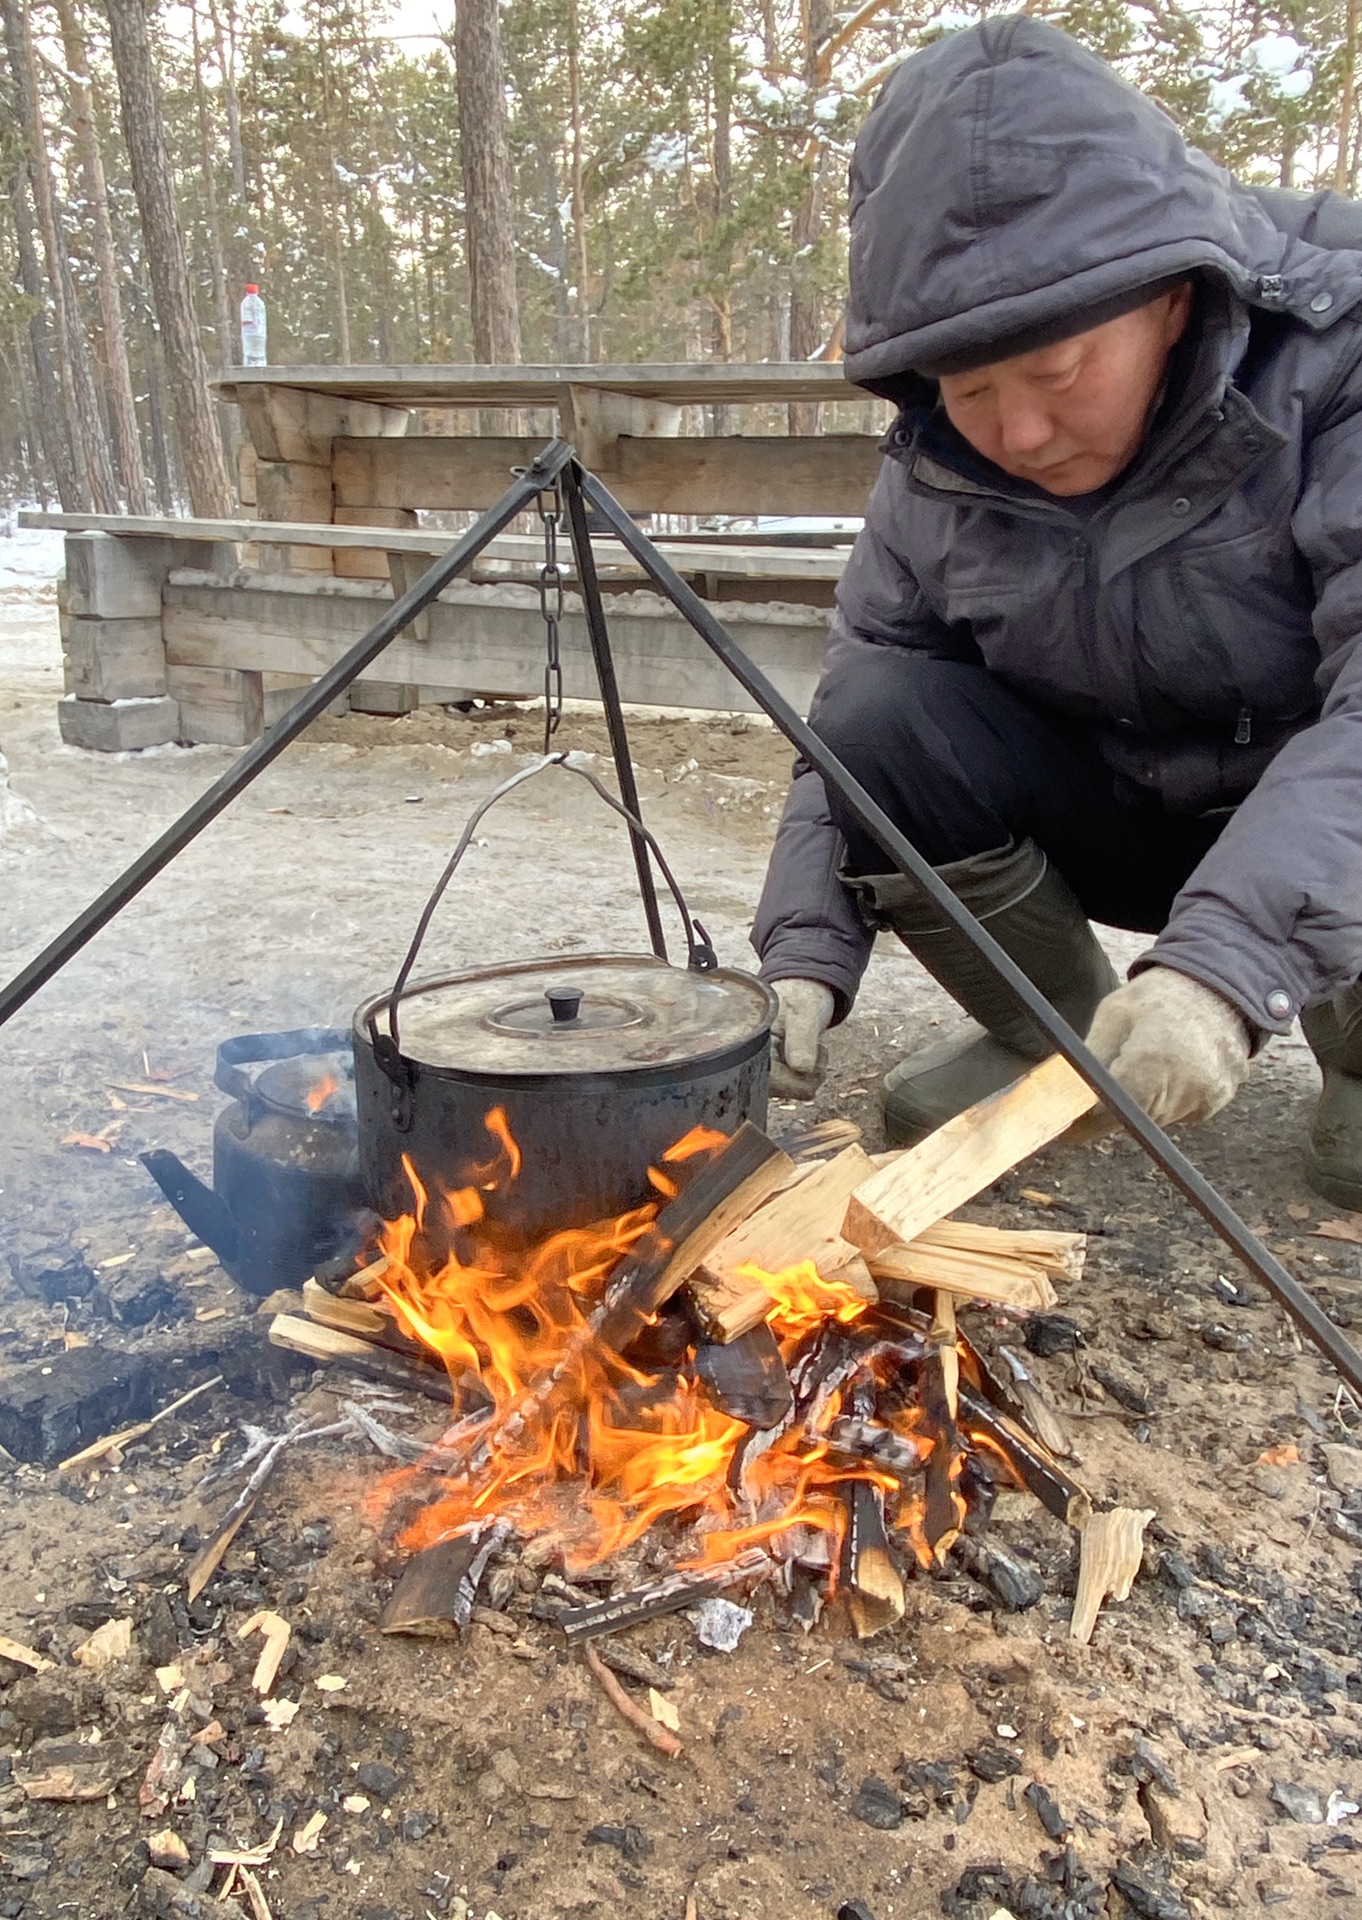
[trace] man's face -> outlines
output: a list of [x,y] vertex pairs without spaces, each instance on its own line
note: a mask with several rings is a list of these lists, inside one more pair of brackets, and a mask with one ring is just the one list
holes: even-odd
[[1055,344],[940,379],[942,401],[952,425],[980,453],[1005,472],[1060,497],[1083,495],[1105,486],[1129,464],[1138,451],[1173,348],[1186,326],[1191,306],[1191,283],[1184,283],[1138,309]]

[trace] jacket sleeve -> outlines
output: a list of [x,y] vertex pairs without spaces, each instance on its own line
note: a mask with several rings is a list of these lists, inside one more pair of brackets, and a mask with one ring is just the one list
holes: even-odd
[[[761,959],[760,974],[766,980],[801,978],[822,981],[836,997],[836,1022],[847,1017],[869,958],[875,936],[862,919],[852,895],[838,878],[845,847],[831,816],[822,778],[799,760],[774,845],[752,932],[752,942]],[[865,526],[858,536],[839,587],[824,672],[808,716],[816,731],[820,696],[829,683],[855,673],[868,648],[884,645],[914,646],[951,653],[950,630],[930,610],[896,535],[911,507],[898,461],[886,459],[870,496]]]
[[1284,747],[1180,893],[1164,934],[1139,964],[1163,963],[1193,975],[1219,990],[1259,1028],[1284,1033],[1302,1008],[1324,1001],[1362,975],[1362,375],[1357,373],[1309,450],[1306,482],[1291,524],[1296,545],[1312,570],[1315,594],[1313,625],[1322,660],[1317,677],[1324,699],[1320,718]]

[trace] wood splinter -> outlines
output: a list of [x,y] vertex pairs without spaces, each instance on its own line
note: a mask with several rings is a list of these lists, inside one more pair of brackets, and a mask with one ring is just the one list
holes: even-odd
[[1080,1546],[1080,1568],[1068,1637],[1082,1644],[1089,1644],[1101,1606],[1107,1597],[1120,1601],[1127,1599],[1142,1562],[1144,1530],[1155,1517],[1155,1511],[1118,1507],[1092,1514],[1082,1527]]
[[678,1758],[684,1751],[684,1745],[677,1735],[638,1706],[602,1660],[594,1647],[588,1642],[584,1650],[587,1665],[603,1691],[622,1717],[647,1739],[652,1746],[668,1758]]

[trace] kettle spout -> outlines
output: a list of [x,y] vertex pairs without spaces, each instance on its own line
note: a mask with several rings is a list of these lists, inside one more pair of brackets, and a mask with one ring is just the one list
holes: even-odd
[[230,1267],[239,1253],[239,1231],[225,1202],[186,1167],[176,1154],[167,1150],[156,1149],[140,1153],[140,1159],[167,1198],[195,1235],[212,1249],[224,1267]]

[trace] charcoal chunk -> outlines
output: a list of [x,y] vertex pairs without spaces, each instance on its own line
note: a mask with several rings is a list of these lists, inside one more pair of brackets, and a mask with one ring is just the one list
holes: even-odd
[[8,1262],[15,1285],[24,1297],[50,1305],[86,1297],[95,1286],[96,1277],[81,1253],[65,1242],[45,1235],[19,1234],[8,1248]]
[[996,1783],[1021,1771],[1021,1761],[1014,1753],[997,1746],[985,1746],[966,1756],[970,1771],[979,1779],[987,1783]]
[[1033,1809],[1046,1833],[1053,1841],[1065,1838],[1071,1829],[1057,1801],[1041,1783],[1033,1780],[1024,1791],[1024,1798]]
[[876,1776],[865,1776],[852,1802],[851,1808],[852,1816],[875,1829],[896,1830],[903,1822],[903,1810],[898,1792],[888,1783]]
[[1158,1880],[1134,1867],[1130,1862],[1121,1861],[1115,1868],[1111,1881],[1139,1920],[1191,1920],[1190,1910],[1180,1894],[1165,1881]]
[[387,1800],[397,1787],[399,1779],[397,1771],[385,1762],[369,1761],[361,1764],[356,1771],[357,1782],[367,1793],[371,1793],[380,1799]]
[[1024,1331],[1025,1344],[1030,1352],[1041,1358],[1052,1357],[1062,1352],[1073,1351],[1083,1342],[1082,1329],[1076,1321],[1062,1314],[1037,1312],[1031,1314],[1025,1322]]
[[649,1856],[653,1849],[651,1841],[639,1827],[631,1823],[616,1826],[602,1823],[592,1827],[584,1837],[585,1844],[610,1846],[617,1849],[626,1861],[635,1863]]

